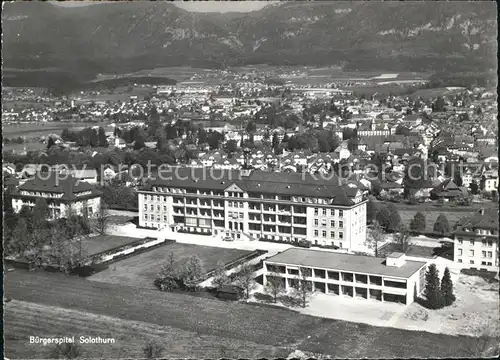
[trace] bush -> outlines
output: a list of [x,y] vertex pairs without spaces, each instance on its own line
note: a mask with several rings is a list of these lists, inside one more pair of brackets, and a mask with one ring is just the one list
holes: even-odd
[[151,341],[149,341],[143,348],[143,352],[146,359],[151,359],[160,358],[164,350],[163,346],[155,342]]
[[254,296],[257,300],[267,302],[273,302],[273,297],[271,295],[267,294],[259,293],[255,293]]
[[78,343],[64,343],[62,344],[57,344],[51,349],[50,354],[50,358],[57,359],[74,359],[80,357],[82,354],[82,349]]

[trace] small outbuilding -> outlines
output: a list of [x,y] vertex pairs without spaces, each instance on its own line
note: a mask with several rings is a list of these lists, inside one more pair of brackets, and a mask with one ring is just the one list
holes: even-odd
[[227,300],[238,301],[242,297],[244,290],[244,289],[238,286],[232,285],[224,285],[226,286],[219,287],[217,290],[217,298],[221,299],[222,300]]

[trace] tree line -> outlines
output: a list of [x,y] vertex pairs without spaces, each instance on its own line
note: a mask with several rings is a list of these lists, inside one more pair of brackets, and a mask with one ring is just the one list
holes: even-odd
[[66,217],[49,221],[50,215],[50,208],[44,198],[36,200],[34,208],[23,206],[18,214],[10,208],[4,213],[4,252],[6,256],[16,259],[25,260],[31,268],[52,266],[64,272],[69,273],[75,269],[84,266],[88,253],[85,244],[85,240],[91,232],[102,234],[106,232],[109,226],[109,217],[106,204],[102,202],[95,217],[90,220],[86,211],[81,215],[76,214],[72,206],[68,206]]

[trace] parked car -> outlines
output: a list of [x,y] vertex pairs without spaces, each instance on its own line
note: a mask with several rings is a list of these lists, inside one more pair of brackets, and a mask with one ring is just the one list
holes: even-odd
[[300,247],[306,248],[310,248],[312,243],[310,242],[312,241],[304,240],[299,240],[297,244]]
[[234,239],[228,236],[227,236],[223,238],[223,241],[234,241]]

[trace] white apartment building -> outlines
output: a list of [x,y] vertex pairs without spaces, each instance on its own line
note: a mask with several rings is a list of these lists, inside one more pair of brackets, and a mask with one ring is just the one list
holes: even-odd
[[288,241],[308,240],[317,245],[331,245],[346,249],[361,247],[366,239],[366,200],[361,190],[345,185],[339,185],[337,179],[326,179],[307,174],[268,172],[253,170],[234,171],[202,168],[173,168],[164,178],[151,180],[148,187],[138,191],[139,213],[139,222],[142,227],[159,228],[169,227],[175,231],[181,229],[193,232],[219,234],[237,239],[249,238]]
[[82,215],[85,211],[90,216],[94,215],[99,211],[101,198],[101,192],[89,183],[75,179],[71,176],[58,178],[58,174],[51,172],[48,174],[36,174],[34,178],[27,181],[23,184],[19,186],[12,196],[12,205],[15,212],[19,212],[24,205],[33,208],[39,198],[45,199],[49,207],[51,219],[62,218],[67,217],[69,208],[75,215]]
[[499,222],[497,209],[481,209],[474,215],[464,220],[462,225],[454,232],[454,261],[460,264],[464,268],[483,270],[498,272],[499,268],[498,237]]
[[296,248],[291,248],[265,260],[264,261],[264,286],[267,282],[269,277],[280,277],[287,290],[296,286],[299,281],[304,279],[309,282],[309,288],[317,292],[338,296],[377,301],[397,302],[406,305],[411,304],[417,296],[423,292],[425,285],[426,262],[407,260],[403,253],[392,253],[386,259],[374,257],[345,254],[326,251]]

